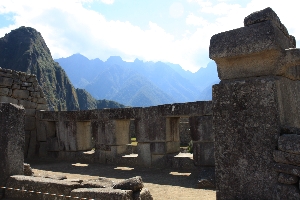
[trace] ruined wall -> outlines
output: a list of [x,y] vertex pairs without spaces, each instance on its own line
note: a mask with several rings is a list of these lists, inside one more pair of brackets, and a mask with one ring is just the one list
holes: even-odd
[[[25,112],[23,107],[15,105],[8,103],[0,103],[0,161],[1,159],[0,166],[0,187],[6,186],[6,182],[8,178],[12,175],[23,175],[24,147],[25,140],[24,135],[24,118]],[[0,190],[0,199],[2,195],[1,187]]]
[[[217,34],[211,38],[210,47],[210,58],[216,61],[221,82],[213,87],[213,129],[215,137],[215,162],[217,199],[299,199],[300,195],[297,175],[297,161],[290,162],[286,166],[287,159],[297,156],[298,152],[288,150],[294,147],[285,139],[294,137],[300,127],[299,108],[298,110],[300,86],[298,69],[300,65],[300,50],[295,48],[295,38],[289,35],[287,30],[271,8],[267,8],[261,11],[253,13],[245,18],[244,27]],[[294,133],[294,136],[285,136],[286,133]]]
[[[36,145],[31,148],[35,151],[33,156],[28,156],[31,158],[35,156],[38,158],[48,158],[78,160],[83,160],[89,162],[112,163],[118,163],[123,155],[132,153],[132,148],[130,144],[130,124],[134,123],[136,136],[138,144],[137,148],[138,158],[132,160],[132,164],[138,164],[147,166],[160,165],[164,165],[169,163],[166,159],[166,155],[179,153],[180,149],[180,138],[179,133],[180,121],[180,117],[187,118],[191,116],[206,116],[211,119],[211,102],[190,102],[192,103],[172,104],[143,108],[128,108],[79,111],[62,111],[58,112],[50,111],[41,111],[37,113],[37,134]],[[95,154],[86,154],[90,149],[95,148]],[[213,150],[209,149],[209,155],[213,154]],[[201,166],[201,161],[197,161]],[[197,160],[198,156],[193,158]],[[195,152],[199,151],[198,148]],[[205,160],[199,157],[203,161]]]

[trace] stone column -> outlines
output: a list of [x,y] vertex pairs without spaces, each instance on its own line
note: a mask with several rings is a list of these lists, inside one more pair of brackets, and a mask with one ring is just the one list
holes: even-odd
[[189,118],[190,128],[191,137],[193,142],[193,154],[194,164],[198,166],[213,166],[215,165],[214,152],[214,136],[212,128],[212,116],[193,116]]
[[[97,153],[99,157],[99,161],[102,163],[108,163],[115,162],[118,157],[123,155],[129,153],[128,148],[129,150],[128,144],[130,144],[130,135],[129,133],[130,119],[110,119],[108,120],[101,120],[96,123],[93,124],[95,131],[97,128],[96,149]],[[96,125],[97,127],[94,126]]]
[[295,49],[295,38],[289,35],[287,30],[271,7],[250,15],[244,19],[245,27],[217,34],[212,37],[210,43],[210,58],[216,61],[221,82],[213,87],[213,129],[215,136],[215,158],[217,199],[279,199],[289,199],[284,193],[278,195],[278,173],[274,168],[273,152],[277,147],[278,138],[283,127],[295,127],[300,128],[299,117],[299,109],[295,109],[299,104],[299,81],[300,51]]
[[[24,173],[23,170],[24,155],[25,133],[24,127],[25,121],[25,111],[23,107],[8,103],[0,103],[0,164],[0,186],[5,186],[8,178],[12,175],[21,175]],[[1,188],[0,191],[1,194]]]

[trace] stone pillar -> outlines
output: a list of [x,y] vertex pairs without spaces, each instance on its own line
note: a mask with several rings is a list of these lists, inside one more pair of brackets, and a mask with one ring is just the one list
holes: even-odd
[[[0,186],[5,186],[8,178],[12,175],[21,175],[24,173],[23,170],[24,154],[25,134],[24,126],[25,122],[25,111],[23,107],[8,103],[0,103],[0,158],[1,162],[0,163]],[[0,191],[1,194],[1,188]]]
[[[213,129],[215,137],[215,160],[217,199],[279,199],[289,199],[284,193],[277,195],[284,190],[278,190],[278,173],[274,168],[273,152],[277,149],[280,130],[284,127],[299,127],[299,109],[295,109],[299,103],[299,81],[300,51],[295,49],[295,38],[289,35],[287,30],[271,7],[250,15],[244,19],[245,27],[217,34],[212,37],[210,43],[210,58],[216,61],[221,82],[213,87]],[[299,194],[299,189],[295,192]]]
[[128,150],[128,144],[130,144],[130,136],[129,131],[130,123],[130,119],[110,119],[108,120],[104,120],[96,122],[93,123],[93,131],[94,133],[97,128],[96,149],[97,153],[99,157],[98,160],[102,163],[112,162],[119,156],[129,153]]
[[138,116],[135,121],[136,125],[136,132],[138,144],[138,152],[140,161],[142,165],[149,166],[158,164],[161,165],[166,154],[176,153],[180,151],[180,144],[179,127],[180,117],[169,117],[163,116],[164,106],[157,106],[153,107],[145,108],[140,110]]
[[214,135],[212,127],[212,116],[194,116],[189,118],[190,128],[191,137],[193,142],[193,156],[194,164],[197,166],[213,166],[215,165],[214,152]]

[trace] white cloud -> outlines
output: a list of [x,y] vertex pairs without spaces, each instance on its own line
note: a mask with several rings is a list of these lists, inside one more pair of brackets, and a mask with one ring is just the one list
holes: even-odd
[[182,4],[178,2],[173,2],[175,3],[172,3],[169,9],[169,13],[172,18],[179,18],[183,15],[184,11],[184,8]]
[[289,6],[286,9],[286,5],[292,5],[292,0],[281,1],[269,0],[251,0],[246,6],[242,7],[237,4],[233,4],[216,1],[215,2],[202,0],[186,0],[197,6],[199,11],[188,14],[186,20],[187,28],[192,27],[192,29],[183,29],[186,34],[181,38],[176,38],[171,34],[156,23],[150,21],[146,29],[142,29],[126,21],[120,21],[108,20],[101,14],[83,7],[81,3],[93,1],[91,0],[53,0],[49,1],[31,0],[1,0],[0,7],[0,13],[14,13],[14,24],[0,29],[0,38],[11,30],[23,26],[29,26],[38,30],[42,35],[55,58],[66,57],[76,53],[81,53],[90,58],[98,58],[105,60],[112,55],[119,55],[125,60],[132,60],[136,58],[145,60],[164,61],[180,64],[182,67],[195,71],[200,67],[205,67],[209,60],[208,55],[209,44],[211,36],[220,32],[236,28],[242,27],[244,17],[253,12],[269,6],[273,8],[288,29],[290,33],[299,38],[300,38],[300,28],[295,21],[296,6]]
[[204,26],[208,25],[207,19],[206,21],[203,17],[194,16],[196,15],[193,14],[189,14],[186,19],[186,23],[189,25],[200,26]]
[[113,4],[114,2],[114,0],[101,0],[102,3],[109,4]]

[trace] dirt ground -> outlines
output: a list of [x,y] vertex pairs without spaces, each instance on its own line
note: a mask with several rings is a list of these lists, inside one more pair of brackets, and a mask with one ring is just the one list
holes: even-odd
[[100,177],[105,177],[115,182],[136,176],[141,176],[143,180],[145,187],[149,189],[154,199],[170,199],[174,200],[181,199],[214,200],[216,199],[216,192],[212,190],[197,189],[197,170],[183,170],[167,169],[145,168],[136,167],[136,168],[122,166],[95,164],[72,163],[68,162],[29,162],[36,176],[65,176],[69,179],[81,179],[83,180]]

